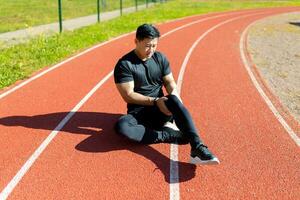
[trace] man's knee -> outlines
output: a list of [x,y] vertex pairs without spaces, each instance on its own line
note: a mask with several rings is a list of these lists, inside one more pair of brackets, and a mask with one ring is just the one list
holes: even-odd
[[179,107],[183,106],[182,102],[180,100],[177,96],[173,95],[168,95],[167,98],[168,98],[167,103],[167,107],[168,105],[172,107],[176,106]]
[[181,102],[179,98],[175,95],[170,94],[170,95],[167,96],[168,100],[177,104],[180,103],[181,105]]
[[130,128],[130,124],[132,124],[135,120],[135,118],[131,115],[125,115],[121,117],[120,117],[115,125],[115,129],[117,133],[125,135],[123,134],[128,131],[129,126]]
[[143,130],[140,130],[140,125],[138,125],[137,120],[131,115],[124,115],[119,119],[115,125],[115,129],[117,133],[125,136],[130,139],[134,141],[140,142],[141,141],[144,134]]

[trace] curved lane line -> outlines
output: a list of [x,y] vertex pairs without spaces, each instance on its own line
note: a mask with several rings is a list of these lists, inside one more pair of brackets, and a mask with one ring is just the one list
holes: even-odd
[[36,79],[37,79],[51,71],[74,59],[83,55],[97,48],[105,45],[109,43],[122,38],[129,35],[134,32],[132,32],[120,36],[108,41],[104,42],[100,44],[90,48],[78,54],[63,61],[36,75],[10,89],[1,94],[0,95],[0,100],[11,93],[26,85]]
[[297,135],[284,119],[272,102],[263,90],[259,83],[258,82],[254,74],[251,69],[251,58],[248,56],[246,56],[247,49],[245,44],[246,42],[246,38],[245,40],[248,31],[251,26],[258,21],[258,20],[247,26],[247,28],[243,31],[240,42],[240,52],[242,60],[250,78],[255,87],[269,108],[280,123],[284,128],[289,135],[297,145],[299,148],[300,146],[300,139]]
[[[37,159],[46,148],[49,144],[56,136],[58,133],[72,117],[80,108],[99,88],[113,75],[113,71],[108,74],[92,89],[66,116],[57,126],[50,134],[41,144],[24,164],[21,168],[0,194],[0,200],[5,200],[10,194],[13,190]],[[25,85],[31,81],[58,67],[67,62],[77,57],[94,49],[117,39],[124,37],[131,33],[128,33],[119,37],[96,46],[83,52],[76,56],[72,57],[61,63],[60,63],[36,76],[24,82],[15,88],[4,93],[0,95],[0,99],[10,93]],[[177,31],[192,25],[196,23],[200,23],[200,22],[215,18],[233,14],[237,14],[240,12],[235,12],[209,17],[194,21],[179,27],[175,29]],[[162,38],[169,34],[174,32],[174,29],[161,36]],[[178,168],[176,173],[175,171],[173,172],[178,174]]]
[[[12,93],[17,90],[26,85],[34,80],[39,78],[51,71],[74,59],[83,55],[97,48],[105,45],[109,43],[127,36],[135,32],[136,31],[132,31],[132,32],[119,36],[108,41],[106,41],[90,48],[82,52],[63,61],[51,67],[46,70],[41,72],[34,76],[26,80],[18,85],[14,86],[13,88],[9,89],[1,94],[0,95],[0,100],[11,93]],[[167,32],[164,36],[165,36],[178,30],[181,29],[180,27],[184,28],[190,25],[187,24],[182,26],[181,26],[171,31]],[[175,22],[186,19],[190,18],[191,17],[187,17],[178,19],[176,19],[169,22]],[[215,17],[220,16],[237,13],[239,12],[229,12],[222,15],[213,16]],[[193,21],[191,25],[195,23],[199,23],[199,20],[198,20],[194,22]],[[251,11],[250,9],[249,12]]]
[[[178,145],[174,144],[171,144],[170,157],[171,161],[170,162],[170,200],[180,200],[179,183],[178,160]],[[208,30],[197,39],[189,50],[184,60],[177,80],[178,92],[180,94],[182,86],[183,78],[187,65],[188,62],[192,53],[201,40],[205,38],[208,34],[224,24],[246,17],[254,15],[264,14],[269,12],[260,12],[258,13],[250,14],[232,18],[232,19],[227,20],[218,24],[214,26]]]

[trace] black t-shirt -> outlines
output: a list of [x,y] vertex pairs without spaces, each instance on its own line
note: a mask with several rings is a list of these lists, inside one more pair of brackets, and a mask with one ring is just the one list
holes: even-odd
[[[156,51],[153,56],[145,61],[143,61],[137,56],[133,50],[121,58],[117,63],[114,70],[114,77],[115,83],[123,83],[131,81],[134,81],[134,91],[143,95],[153,97],[160,97],[164,95],[162,90],[163,82],[163,77],[171,73],[169,62],[165,56],[161,53]],[[127,105],[128,111],[129,114],[132,111],[138,110],[145,106],[130,104]]]

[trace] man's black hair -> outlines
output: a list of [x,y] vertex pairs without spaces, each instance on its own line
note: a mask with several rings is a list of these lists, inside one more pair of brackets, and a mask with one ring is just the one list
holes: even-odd
[[142,24],[144,25],[140,25],[137,29],[136,34],[136,38],[141,41],[145,39],[146,38],[152,39],[157,38],[161,37],[160,36],[160,33],[156,27],[150,24]]

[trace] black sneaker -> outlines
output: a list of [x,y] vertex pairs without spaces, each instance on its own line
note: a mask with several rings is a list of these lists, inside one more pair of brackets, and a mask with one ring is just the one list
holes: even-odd
[[159,139],[160,141],[158,142],[166,143],[183,144],[187,144],[189,143],[188,139],[181,131],[172,129],[173,128],[167,127],[163,127],[161,137]]
[[191,150],[191,156],[190,163],[195,164],[199,164],[210,165],[219,164],[220,162],[217,157],[212,154],[208,149],[208,147],[202,144],[200,147]]

